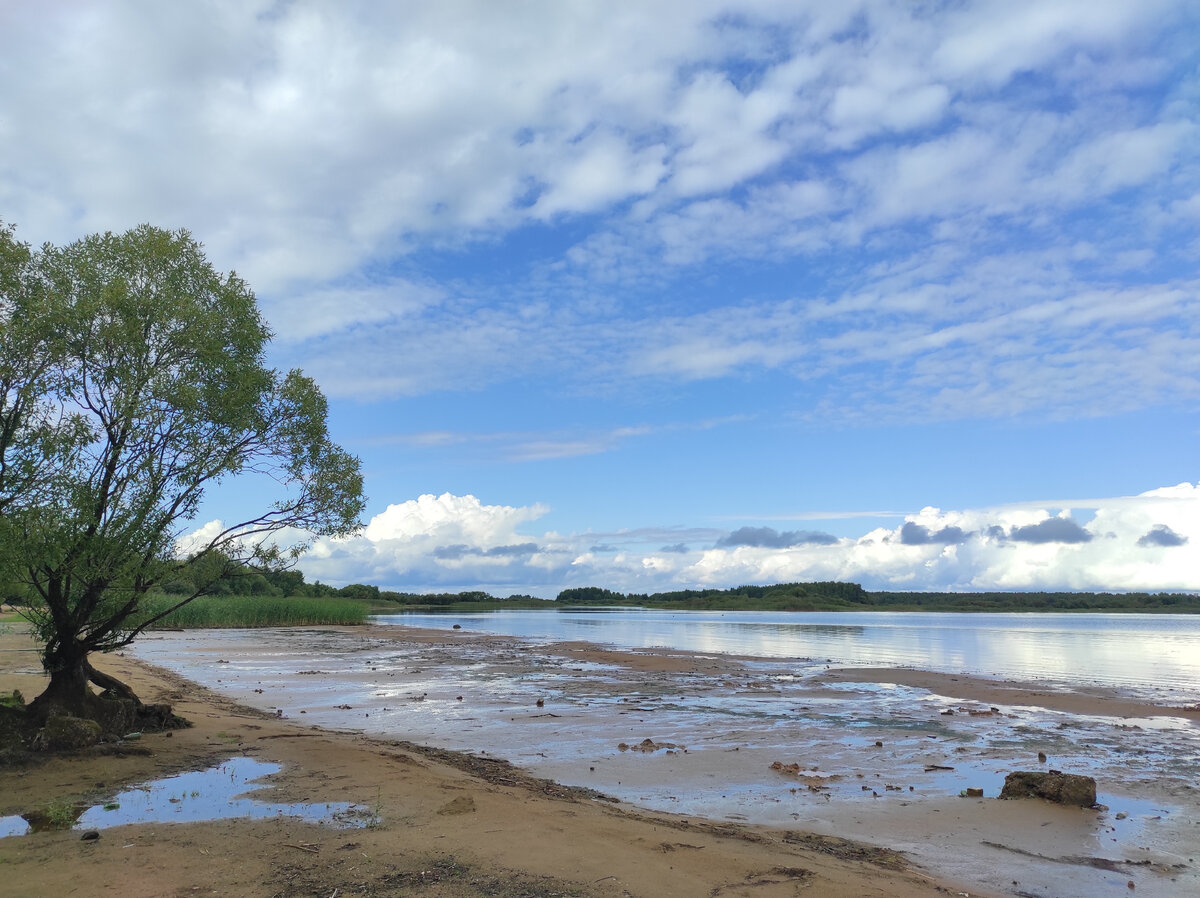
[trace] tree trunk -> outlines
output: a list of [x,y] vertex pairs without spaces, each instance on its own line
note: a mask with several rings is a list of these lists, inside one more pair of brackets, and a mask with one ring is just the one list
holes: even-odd
[[93,718],[94,703],[96,697],[89,687],[89,667],[87,660],[87,651],[73,639],[60,641],[47,647],[42,665],[50,675],[50,681],[46,689],[31,703],[31,709],[39,718],[44,719],[55,713],[64,713],[78,717]]
[[[168,704],[143,704],[130,687],[118,679],[95,669],[88,660],[88,653],[77,641],[55,643],[47,648],[44,665],[50,676],[50,684],[30,705],[29,710],[35,721],[43,725],[53,717],[65,715],[97,722],[105,738],[120,738],[135,731],[172,729],[191,725],[175,715]],[[100,695],[94,693],[88,683],[93,683],[104,690]]]

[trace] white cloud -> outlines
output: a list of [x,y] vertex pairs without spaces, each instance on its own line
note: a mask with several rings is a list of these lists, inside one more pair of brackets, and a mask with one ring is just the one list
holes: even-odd
[[363,532],[364,538],[373,543],[400,541],[434,540],[443,543],[466,543],[485,549],[520,541],[515,528],[544,514],[549,510],[543,506],[519,508],[508,506],[485,506],[474,496],[456,496],[446,493],[440,496],[424,495],[415,500],[392,505],[372,518]]
[[208,545],[215,539],[219,537],[226,527],[220,519],[207,522],[195,530],[181,535],[175,542],[175,551],[178,557],[186,557]]
[[271,318],[279,338],[289,341],[303,341],[366,326],[376,328],[383,324],[410,319],[438,301],[442,294],[440,290],[399,279],[391,279],[381,283],[353,284],[320,287],[268,303],[266,311]]
[[404,591],[488,589],[497,593],[530,592],[551,597],[567,586],[597,585],[629,593],[709,586],[720,589],[744,583],[832,580],[859,582],[871,589],[988,591],[992,590],[1193,591],[1200,589],[1193,548],[1200,543],[1200,484],[1184,483],[1125,497],[1020,503],[993,508],[950,510],[926,507],[893,527],[877,527],[859,536],[817,540],[754,530],[762,538],[729,546],[729,531],[711,528],[653,528],[597,533],[533,532],[532,524],[550,511],[546,506],[487,506],[474,496],[430,495],[392,505],[373,518],[360,536],[340,540],[320,539],[298,565],[310,578],[335,583],[366,582]]
[[[960,543],[904,544],[900,527],[875,529],[859,538],[828,546],[801,545],[782,550],[747,547],[709,549],[689,570],[702,583],[718,585],[748,582],[837,579],[861,582],[871,587],[922,590],[1040,590],[1193,591],[1200,587],[1191,552],[1180,545],[1159,546],[1138,542],[1156,527],[1167,526],[1174,538],[1192,545],[1200,536],[1200,485],[1182,484],[1133,496],[1089,501],[1096,506],[1082,529],[1090,540],[1034,542],[1013,538],[1015,528],[1028,528],[1054,518],[1065,519],[1070,509],[1021,505],[1002,508],[943,512],[932,507],[906,518],[934,532],[953,527],[963,532]],[[1076,505],[1076,516],[1088,509]]]
[[934,64],[948,75],[963,78],[975,78],[994,84],[1003,83],[1015,74],[1040,68],[1050,60],[1067,52],[1067,48],[1101,48],[1127,37],[1141,28],[1143,23],[1161,18],[1173,5],[1169,3],[1137,0],[1116,0],[1099,4],[1085,0],[1051,3],[1028,0],[1018,3],[992,0],[962,7],[951,18],[951,31],[934,54]]
[[[1196,284],[1180,275],[1196,263],[1197,138],[1190,99],[1198,77],[1183,40],[1196,15],[1188,3],[1063,0],[951,4],[727,2],[568,3],[328,4],[303,0],[287,4],[9,4],[0,29],[0,77],[11,86],[0,103],[0,209],[35,243],[141,222],[191,227],[220,269],[236,268],[258,291],[289,361],[304,365],[332,396],[371,400],[489,387],[535,377],[559,390],[640,393],[646,380],[671,383],[768,374],[795,379],[806,416],[886,420],[1048,414],[1066,418],[1194,399],[1198,374]],[[530,445],[530,457],[588,453],[588,440]]]
[[573,156],[558,161],[544,176],[551,186],[534,204],[532,214],[540,218],[549,218],[558,213],[590,211],[630,197],[647,193],[655,187],[666,172],[665,160],[666,148],[660,144],[635,151],[623,140],[612,134],[594,134],[572,148]]

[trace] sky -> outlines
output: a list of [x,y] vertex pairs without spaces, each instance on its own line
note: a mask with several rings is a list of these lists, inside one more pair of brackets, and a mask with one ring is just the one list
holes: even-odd
[[[705,0],[606,2],[6,2],[0,0],[0,217],[33,245],[149,224],[192,231],[215,267],[246,278],[274,332],[270,363],[304,369],[329,397],[332,438],[361,459],[369,502],[361,535],[317,542],[299,564],[308,579],[418,592],[472,589],[553,597],[563,587],[595,585],[628,592],[835,579],[903,590],[1200,590],[1200,6],[1187,0],[1013,0],[947,3]],[[271,499],[261,484],[240,484],[209,495],[195,528],[236,519]]]

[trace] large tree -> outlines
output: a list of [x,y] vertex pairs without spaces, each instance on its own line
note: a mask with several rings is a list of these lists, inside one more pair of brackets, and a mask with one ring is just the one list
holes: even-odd
[[[123,234],[95,235],[64,247],[31,252],[0,228],[0,375],[5,393],[0,411],[0,563],[37,596],[29,614],[42,641],[49,685],[32,707],[42,717],[56,708],[81,716],[100,717],[91,683],[133,699],[127,688],[90,665],[89,654],[121,648],[164,614],[209,590],[221,567],[214,557],[238,565],[279,563],[282,555],[270,537],[287,528],[293,545],[297,535],[346,535],[358,527],[363,501],[358,461],[329,440],[325,400],[313,381],[294,370],[285,375],[266,366],[264,356],[270,334],[248,286],[235,275],[216,272],[190,234],[142,226]],[[238,474],[268,479],[279,498],[244,519],[196,530],[194,518],[207,490]],[[193,589],[150,613],[145,597],[168,578],[180,579],[182,567],[194,566]],[[189,530],[196,532],[182,558],[179,539]]]

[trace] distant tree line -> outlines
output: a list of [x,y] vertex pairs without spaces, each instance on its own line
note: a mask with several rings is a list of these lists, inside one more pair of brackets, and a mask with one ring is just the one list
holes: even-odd
[[467,591],[456,593],[413,593],[389,591],[379,592],[379,600],[406,606],[420,606],[443,607],[463,604],[544,603],[548,601],[526,594],[512,594],[506,597],[498,597],[484,591]]
[[597,587],[572,588],[561,591],[555,601],[560,604],[593,606],[597,605],[634,606],[699,610],[727,610],[746,609],[795,611],[804,610],[833,610],[870,605],[870,596],[859,584],[830,581],[825,582],[776,584],[763,586],[745,585],[729,589],[691,589],[649,594],[639,593],[625,594]]
[[[159,590],[168,595],[191,595],[201,583],[207,596],[235,596],[343,598],[366,602],[380,612],[390,606],[418,609],[467,607],[626,606],[686,610],[741,610],[820,611],[855,610],[997,612],[1032,611],[1126,611],[1200,613],[1200,595],[1189,593],[1029,592],[937,592],[869,591],[856,583],[833,581],[739,586],[727,589],[688,589],[656,593],[624,593],[596,586],[576,587],[561,590],[553,602],[525,594],[498,596],[479,590],[450,593],[418,593],[383,590],[373,585],[354,583],[339,588],[319,582],[308,583],[300,570],[258,568],[212,553],[208,558],[180,563],[178,576],[166,580]],[[20,584],[0,584],[0,598],[11,604],[27,604],[29,596]]]
[[559,604],[579,606],[613,605],[698,610],[859,610],[999,612],[1028,611],[1129,611],[1200,612],[1200,595],[1187,593],[1003,592],[926,592],[868,591],[856,583],[828,581],[808,583],[790,583],[762,586],[746,585],[729,589],[687,590],[648,594],[637,593],[625,594],[598,587],[571,588],[560,592],[556,600]]

